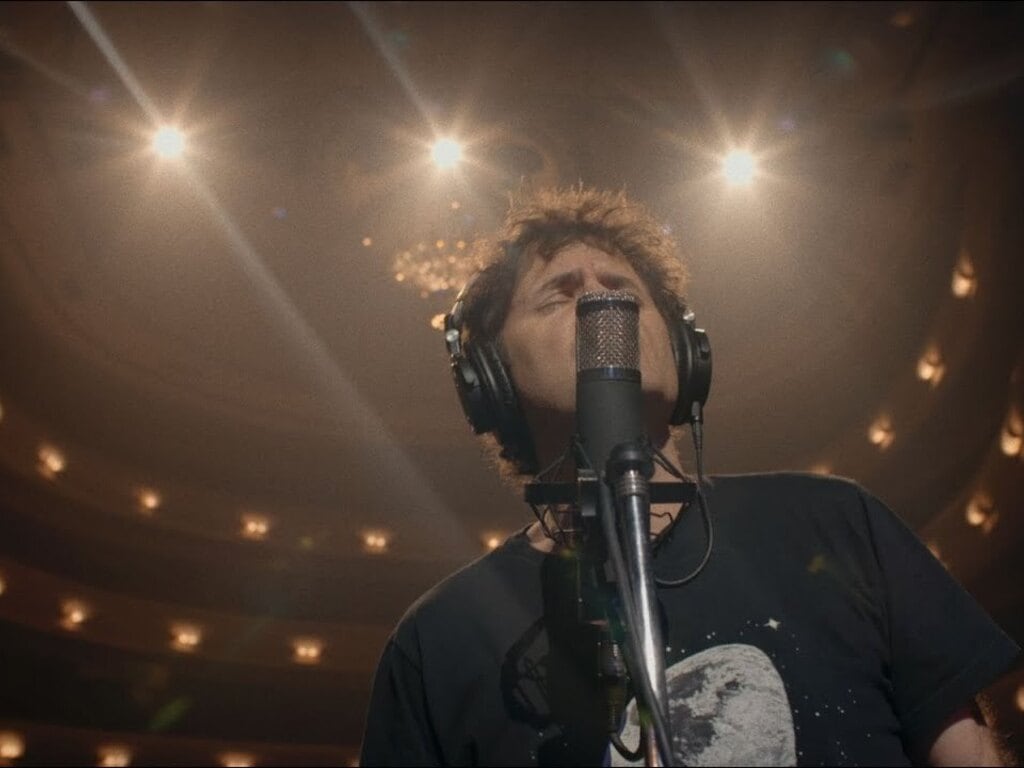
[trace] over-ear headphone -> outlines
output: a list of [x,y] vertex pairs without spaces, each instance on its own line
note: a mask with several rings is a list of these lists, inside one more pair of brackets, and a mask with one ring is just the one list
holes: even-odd
[[[467,419],[475,434],[494,432],[502,448],[501,457],[514,461],[523,473],[536,473],[539,469],[531,435],[512,382],[494,340],[480,342],[463,338],[465,297],[472,284],[471,280],[460,292],[451,311],[444,317],[444,338],[457,393]],[[707,400],[711,384],[712,361],[710,344],[706,332],[695,327],[695,314],[681,302],[675,317],[664,317],[678,373],[678,396],[670,421],[673,426],[691,422]]]

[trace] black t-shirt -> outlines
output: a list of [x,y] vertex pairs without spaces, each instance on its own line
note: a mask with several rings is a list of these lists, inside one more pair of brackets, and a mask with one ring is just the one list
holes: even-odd
[[[945,721],[1009,667],[1020,651],[894,514],[855,483],[833,478],[782,473],[714,478],[706,490],[716,535],[711,561],[694,581],[680,588],[657,590],[663,614],[671,724],[677,755],[686,765],[895,765],[922,762]],[[520,765],[627,764],[609,744],[602,689],[597,681],[594,636],[574,619],[567,558],[535,551],[521,531],[498,549],[449,577],[413,604],[388,641],[375,678],[361,760],[362,765]],[[655,574],[667,580],[687,574],[700,562],[707,538],[695,506],[682,514],[655,554]],[[629,746],[637,745],[636,706],[631,703],[623,718],[622,739]]]

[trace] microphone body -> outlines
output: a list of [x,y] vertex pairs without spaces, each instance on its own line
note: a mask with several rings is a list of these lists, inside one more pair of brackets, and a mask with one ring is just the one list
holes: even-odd
[[613,449],[620,444],[639,441],[644,434],[643,399],[640,366],[639,333],[639,306],[635,297],[626,292],[610,291],[583,294],[577,301],[576,357],[577,371],[576,394],[576,427],[588,465],[601,479],[605,478],[606,465]]

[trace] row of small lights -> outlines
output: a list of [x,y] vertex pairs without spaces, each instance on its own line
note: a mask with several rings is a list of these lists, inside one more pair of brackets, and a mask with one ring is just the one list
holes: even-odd
[[[1009,458],[1024,458],[1024,418],[1019,409],[1011,406],[1001,428],[999,441],[1001,452]],[[994,528],[999,516],[990,493],[978,490],[966,504],[964,515],[967,523],[987,534]],[[978,283],[973,262],[965,249],[959,256],[951,280],[951,293],[958,299],[969,299],[977,293]],[[918,378],[934,387],[939,385],[946,373],[946,367],[938,347],[934,344],[929,346],[917,363],[916,373]],[[881,451],[887,450],[895,440],[895,431],[892,418],[888,415],[882,415],[871,424],[867,432],[868,440]],[[831,467],[825,463],[812,466],[812,471],[822,474],[831,474]],[[929,547],[938,558],[939,552],[937,544],[931,543]]]
[[[74,597],[61,601],[58,624],[67,631],[78,631],[92,617],[92,608],[84,601]],[[170,626],[170,647],[177,651],[186,653],[194,651],[199,647],[203,637],[203,628],[195,624],[175,623]],[[315,637],[299,637],[292,640],[293,661],[302,664],[319,664],[324,647],[323,641]],[[0,573],[0,597],[7,591],[8,583]]]
[[[67,463],[64,454],[51,445],[44,445],[39,448],[37,455],[37,468],[40,474],[47,479],[54,480],[66,469]],[[247,539],[257,541],[266,539],[270,533],[271,521],[267,516],[251,513],[243,513],[241,517],[240,534]],[[391,546],[393,538],[389,532],[382,530],[366,530],[361,535],[362,547],[365,552],[376,555],[387,553]],[[162,504],[162,498],[158,492],[150,488],[140,488],[135,494],[139,512],[146,515],[152,515]],[[487,550],[495,549],[503,542],[504,534],[499,532],[485,532],[481,537],[481,542]]]
[[[104,768],[117,768],[130,766],[133,758],[133,753],[129,746],[122,744],[106,744],[97,748],[97,766]],[[8,762],[19,759],[25,753],[25,738],[20,734],[13,731],[2,731],[0,735],[0,761]],[[236,752],[221,753],[217,758],[219,765],[225,768],[251,768],[257,764],[255,756],[246,753]],[[356,760],[349,765],[357,765]]]

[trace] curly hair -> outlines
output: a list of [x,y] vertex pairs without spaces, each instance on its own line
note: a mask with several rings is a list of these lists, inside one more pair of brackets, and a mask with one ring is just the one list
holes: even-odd
[[[673,239],[645,207],[627,198],[624,192],[601,191],[580,185],[566,189],[548,189],[513,197],[504,223],[492,237],[479,239],[473,245],[472,256],[482,267],[470,280],[463,293],[462,317],[466,339],[475,344],[492,343],[504,359],[501,336],[514,291],[522,274],[536,255],[548,261],[568,245],[582,243],[626,260],[645,284],[666,324],[686,313],[684,291],[688,276]],[[502,445],[492,434],[484,435],[485,445],[503,477],[514,484],[519,477],[538,472],[533,446]]]

